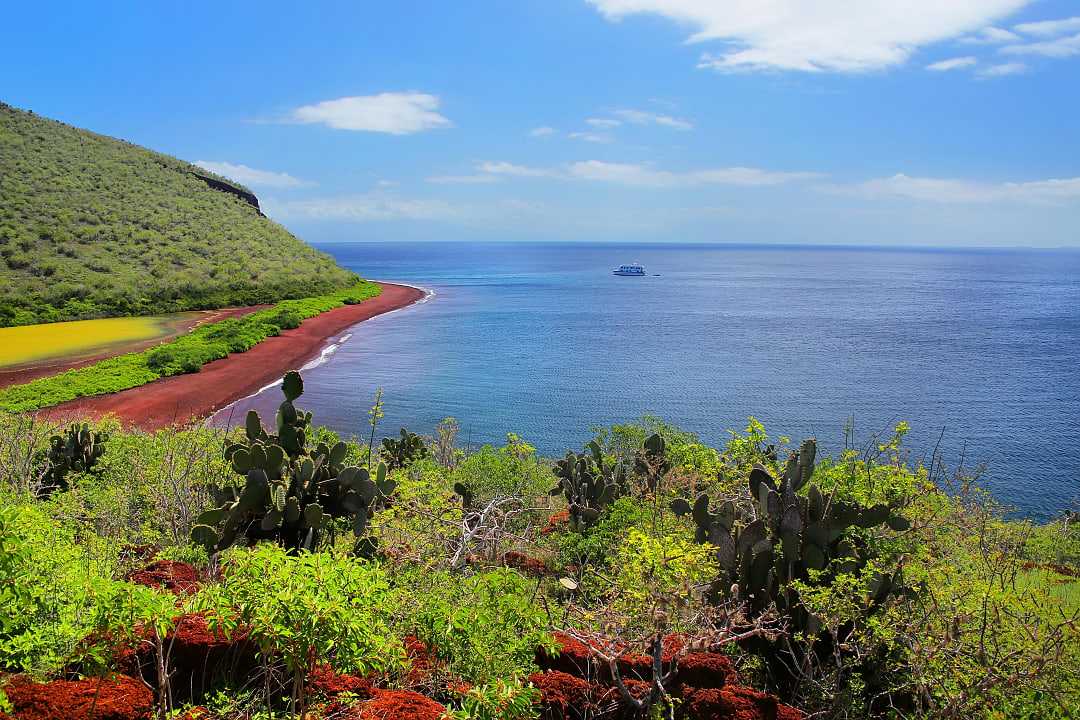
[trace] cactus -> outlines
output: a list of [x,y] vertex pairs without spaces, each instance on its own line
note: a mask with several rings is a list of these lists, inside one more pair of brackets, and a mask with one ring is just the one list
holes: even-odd
[[400,429],[400,439],[383,438],[381,455],[386,461],[391,470],[405,467],[414,461],[426,457],[428,453],[428,449],[423,440],[419,435],[409,432],[404,427]]
[[607,464],[599,444],[593,440],[587,447],[588,453],[577,454],[569,450],[565,458],[556,462],[554,473],[560,484],[551,490],[551,495],[563,494],[568,502],[570,526],[575,531],[580,532],[596,523],[603,509],[625,492],[626,484],[625,470],[622,466]]
[[[819,626],[818,621],[802,609],[794,592],[787,587],[792,580],[810,581],[810,570],[825,572],[815,582],[827,584],[835,572],[852,572],[863,568],[871,559],[869,550],[857,537],[849,538],[847,531],[853,527],[872,528],[884,524],[899,532],[908,528],[908,521],[884,504],[866,507],[825,497],[815,485],[808,484],[813,474],[816,446],[812,439],[803,442],[798,451],[791,454],[780,478],[774,478],[764,466],[757,465],[751,471],[747,485],[757,516],[742,528],[735,527],[735,507],[727,502],[717,514],[709,512],[709,497],[699,495],[692,507],[685,499],[676,499],[671,506],[676,515],[691,515],[696,527],[696,542],[716,545],[718,563],[723,573],[714,586],[727,595],[733,590],[740,599],[759,611],[772,603],[786,615],[795,628],[806,632]],[[880,604],[892,593],[902,590],[899,576],[881,575],[874,583],[876,590],[871,604]]]
[[234,472],[244,478],[242,487],[214,488],[213,492],[218,506],[201,514],[191,533],[191,539],[215,553],[231,545],[242,535],[250,542],[271,539],[292,550],[311,549],[318,545],[335,519],[343,518],[350,521],[360,547],[371,549],[373,543],[365,536],[371,513],[394,492],[395,483],[387,478],[387,466],[380,462],[372,479],[369,469],[345,465],[348,448],[342,441],[331,446],[319,442],[313,449],[307,442],[311,414],[298,411],[292,402],[303,394],[303,383],[299,373],[290,372],[283,378],[282,389],[285,399],[278,408],[276,419],[277,434],[267,434],[258,415],[254,410],[246,416],[244,441],[225,447],[224,456]]
[[47,469],[42,480],[40,491],[41,495],[47,495],[55,491],[62,491],[68,488],[67,475],[71,472],[89,472],[104,453],[107,434],[91,431],[87,423],[73,424],[61,435],[52,435],[47,453]]
[[[823,621],[805,608],[792,581],[828,587],[840,573],[858,573],[874,559],[873,550],[853,528],[875,528],[884,524],[896,531],[907,530],[910,523],[886,504],[867,507],[825,496],[812,482],[817,445],[808,439],[791,455],[778,479],[761,465],[754,466],[747,481],[754,516],[744,525],[734,523],[734,506],[715,514],[708,511],[708,496],[699,496],[692,507],[686,500],[676,500],[671,507],[679,515],[691,514],[697,528],[696,539],[715,545],[721,574],[713,584],[712,597],[733,596],[758,613],[773,605],[792,634],[808,637],[809,643],[792,643],[763,636],[745,641],[745,648],[763,656],[766,670],[778,687],[793,687],[803,678],[796,669],[846,651],[853,624],[826,631]],[[898,570],[893,574],[878,572],[872,580],[863,613],[868,616],[878,611],[890,596],[909,593]]]
[[666,442],[662,436],[654,433],[645,440],[641,449],[636,452],[634,462],[634,474],[644,479],[644,488],[647,493],[655,493],[659,487],[659,483],[672,467],[666,456]]

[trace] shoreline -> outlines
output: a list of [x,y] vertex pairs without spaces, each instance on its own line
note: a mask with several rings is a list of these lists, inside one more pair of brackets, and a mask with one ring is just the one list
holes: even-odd
[[320,355],[331,340],[352,326],[376,316],[402,309],[425,299],[428,294],[418,288],[402,284],[379,282],[383,293],[359,304],[336,308],[306,320],[298,327],[267,339],[247,351],[208,363],[199,372],[159,379],[151,383],[112,394],[80,398],[37,411],[36,416],[55,421],[66,421],[77,418],[114,416],[125,426],[151,431],[204,419],[237,401],[257,393],[278,381],[288,370],[299,369]]

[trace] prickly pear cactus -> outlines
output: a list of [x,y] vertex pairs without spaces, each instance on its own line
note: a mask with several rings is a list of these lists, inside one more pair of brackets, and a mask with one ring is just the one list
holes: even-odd
[[380,456],[387,462],[388,467],[392,470],[405,467],[415,460],[422,459],[428,455],[428,449],[422,438],[417,434],[410,432],[403,427],[400,431],[400,439],[383,438]]
[[47,454],[47,469],[43,478],[40,490],[41,494],[46,495],[53,492],[66,490],[69,486],[67,477],[70,472],[89,472],[104,453],[107,434],[92,431],[86,423],[71,425],[63,434],[52,436]]
[[636,452],[634,462],[634,471],[636,476],[642,478],[644,491],[648,493],[655,493],[661,481],[672,468],[666,456],[666,442],[661,435],[654,433],[645,440],[641,449]]
[[359,542],[366,548],[371,546],[370,539],[365,537],[370,516],[393,492],[395,485],[387,476],[387,466],[380,462],[373,476],[367,468],[345,465],[348,448],[345,443],[308,445],[311,415],[298,410],[292,403],[303,393],[303,383],[299,373],[290,372],[283,378],[282,391],[285,397],[276,414],[276,434],[267,434],[258,414],[252,410],[246,417],[244,441],[227,446],[223,454],[233,471],[244,479],[241,486],[215,489],[218,506],[202,514],[191,532],[192,540],[216,552],[232,545],[242,536],[249,541],[272,540],[292,550],[313,549],[324,538],[336,519],[348,519]]
[[588,453],[579,454],[569,451],[563,459],[556,462],[553,472],[560,483],[551,490],[551,495],[563,494],[568,501],[570,528],[579,532],[597,523],[602,511],[625,491],[625,470],[620,466],[607,464],[599,445],[593,440],[587,447]]
[[[908,521],[885,504],[866,507],[824,496],[811,481],[816,454],[816,442],[811,439],[803,442],[798,451],[791,454],[782,475],[777,480],[764,466],[756,465],[749,475],[748,488],[756,512],[741,525],[736,524],[734,504],[728,502],[716,513],[709,512],[709,497],[699,495],[693,506],[685,499],[676,499],[671,506],[676,515],[691,515],[696,527],[696,541],[716,546],[718,563],[723,573],[714,586],[725,594],[736,593],[739,599],[759,610],[774,603],[799,630],[816,630],[820,623],[799,606],[797,594],[787,586],[793,580],[811,581],[810,571],[817,571],[814,582],[827,586],[836,573],[858,571],[872,559],[871,551],[858,537],[847,532],[853,528],[870,528],[886,525],[892,530],[903,531],[909,527]],[[901,587],[899,576],[882,575],[874,582],[875,594],[870,603],[879,604]]]

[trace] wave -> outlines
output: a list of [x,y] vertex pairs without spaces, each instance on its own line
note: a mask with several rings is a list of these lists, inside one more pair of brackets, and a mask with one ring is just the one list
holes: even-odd
[[[351,328],[343,334],[334,338],[320,351],[319,355],[306,362],[299,370],[303,372],[316,368],[327,363],[342,345],[352,338]],[[283,379],[279,378],[250,394],[236,400],[223,407],[209,417],[208,421],[210,422],[237,404],[261,394],[282,384]],[[415,305],[424,304],[436,295],[436,290],[406,283],[397,283],[412,287],[424,293],[424,297],[412,304],[386,312],[362,322],[368,322],[409,308]]]

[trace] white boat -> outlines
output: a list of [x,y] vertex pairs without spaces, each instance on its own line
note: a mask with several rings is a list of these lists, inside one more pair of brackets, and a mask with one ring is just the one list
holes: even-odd
[[621,265],[612,271],[614,275],[623,276],[645,276],[646,274],[644,267],[640,264],[629,264]]

